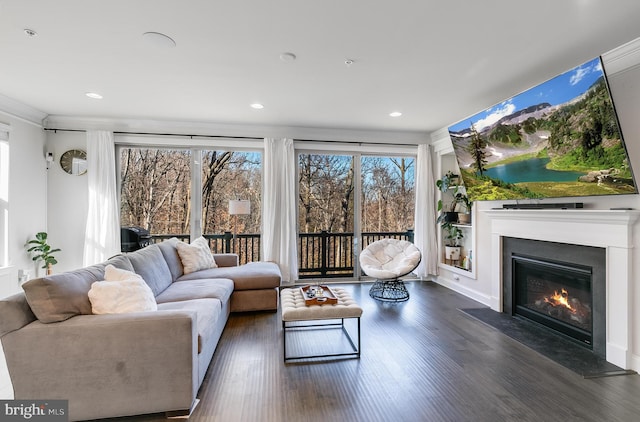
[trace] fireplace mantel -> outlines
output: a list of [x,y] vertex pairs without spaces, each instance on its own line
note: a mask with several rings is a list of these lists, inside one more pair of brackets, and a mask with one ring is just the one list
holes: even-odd
[[640,217],[640,211],[630,210],[597,210],[575,209],[540,209],[536,210],[524,209],[494,209],[483,211],[492,221],[492,233],[501,233],[506,232],[508,236],[539,240],[552,241],[602,247],[632,247],[632,235],[630,231],[633,225]]
[[640,211],[632,210],[551,209],[494,209],[482,211],[491,221],[492,251],[491,273],[492,279],[491,308],[502,313],[502,237],[512,237],[606,248],[607,264],[606,277],[607,289],[607,347],[606,356],[608,361],[625,369],[632,369],[632,316],[631,297],[633,277],[633,227],[640,217]]

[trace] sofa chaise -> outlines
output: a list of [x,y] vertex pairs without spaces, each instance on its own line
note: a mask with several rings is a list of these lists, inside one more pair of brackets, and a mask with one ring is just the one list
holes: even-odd
[[[214,254],[218,268],[210,268],[186,274],[176,247],[179,240],[172,239],[134,252],[116,256],[103,263],[77,270],[30,280],[23,285],[24,292],[0,300],[0,338],[16,399],[68,399],[70,421],[163,412],[170,414],[188,414],[196,402],[196,397],[230,313],[238,311],[276,310],[281,275],[277,264],[268,262],[251,263],[239,266],[236,254]],[[140,275],[153,292],[157,306],[157,311],[94,315],[87,295],[94,282],[104,280],[105,268],[108,264]]]

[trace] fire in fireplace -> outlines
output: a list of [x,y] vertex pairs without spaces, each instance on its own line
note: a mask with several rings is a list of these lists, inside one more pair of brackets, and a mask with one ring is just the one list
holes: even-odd
[[514,314],[524,317],[551,328],[576,340],[587,347],[591,348],[593,328],[592,315],[592,268],[587,266],[543,259],[535,257],[512,254],[512,264],[514,288]]

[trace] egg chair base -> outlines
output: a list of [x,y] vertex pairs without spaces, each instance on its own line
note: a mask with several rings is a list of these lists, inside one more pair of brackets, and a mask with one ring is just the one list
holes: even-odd
[[404,283],[400,280],[376,280],[370,289],[369,294],[373,299],[388,302],[398,302],[407,301],[409,298],[409,294]]

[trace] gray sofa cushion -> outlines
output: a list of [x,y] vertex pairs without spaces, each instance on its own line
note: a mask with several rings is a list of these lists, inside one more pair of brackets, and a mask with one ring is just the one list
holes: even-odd
[[217,267],[224,267],[239,266],[239,255],[232,253],[218,253],[213,255],[214,259],[216,263]]
[[95,266],[78,270],[31,280],[22,285],[29,305],[36,316],[43,323],[59,322],[80,314],[91,315],[91,304],[88,298],[88,293],[92,283],[101,279],[99,271],[95,271]]
[[204,298],[215,298],[220,300],[225,303],[229,300],[234,288],[234,284],[232,280],[226,279],[201,279],[194,280],[175,282],[159,295],[155,298],[158,304],[169,302],[173,302]]
[[181,241],[174,237],[163,242],[157,244],[160,249],[169,268],[172,276],[172,280],[174,281],[184,274],[184,269],[181,260],[177,251],[176,244]]
[[211,279],[218,278],[227,278],[233,280],[235,290],[246,290],[265,289],[279,287],[281,280],[281,273],[277,264],[270,262],[253,262],[235,267],[221,267],[204,270],[184,275],[177,280],[180,282],[187,280],[191,280],[207,278]]
[[195,311],[197,316],[198,352],[199,354],[203,349],[205,344],[211,340],[216,327],[216,321],[221,318],[222,308],[220,300],[211,298],[209,299],[196,299],[177,302],[171,302],[159,304],[158,309],[163,311],[172,310],[176,310]]
[[22,285],[28,303],[36,317],[43,323],[59,322],[80,314],[88,315],[92,314],[91,304],[87,295],[93,282],[104,280],[104,267],[108,264],[112,264],[118,268],[134,270],[126,256],[116,256],[105,262],[77,270],[30,280]]
[[111,264],[115,267],[121,269],[129,271],[135,271],[130,261],[126,255],[119,254],[109,259],[105,262],[95,266],[102,268],[102,277],[104,277],[104,269],[106,265]]
[[157,244],[151,245],[126,255],[133,267],[134,272],[140,275],[151,288],[156,297],[167,288],[171,284],[173,280],[171,272],[161,250]]

